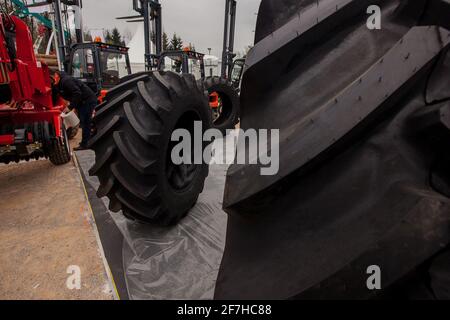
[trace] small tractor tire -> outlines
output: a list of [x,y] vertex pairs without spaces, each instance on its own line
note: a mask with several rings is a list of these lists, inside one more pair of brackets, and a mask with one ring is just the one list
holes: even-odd
[[55,165],[63,165],[69,163],[71,159],[71,153],[69,141],[65,127],[63,125],[62,129],[63,137],[61,138],[56,138],[52,139],[49,143],[48,150],[48,156],[51,163]]
[[211,127],[211,115],[203,86],[197,83],[192,75],[179,75],[172,72],[163,72],[155,71],[128,78],[108,93],[103,104],[98,107],[94,121],[98,133],[90,139],[89,147],[95,151],[96,161],[89,173],[99,178],[100,186],[96,194],[100,197],[107,197],[110,201],[109,209],[114,212],[121,211],[126,218],[146,223],[166,226],[175,224],[184,217],[195,204],[204,187],[204,183],[209,169],[207,164],[179,165],[173,164],[171,154],[175,143],[171,141],[173,130],[183,129],[193,132],[195,120],[201,122],[203,131]]
[[76,127],[74,127],[67,129],[67,135],[69,140],[70,140],[74,139],[77,135],[79,131],[80,127],[78,124]]
[[220,130],[224,134],[226,134],[226,130],[230,129],[234,129],[236,125],[239,121],[240,113],[240,100],[238,92],[231,82],[224,78],[216,76],[211,77],[207,77],[204,81],[205,90],[208,91],[208,94],[216,93],[218,94],[222,104],[221,111],[218,116],[213,122],[213,127]]

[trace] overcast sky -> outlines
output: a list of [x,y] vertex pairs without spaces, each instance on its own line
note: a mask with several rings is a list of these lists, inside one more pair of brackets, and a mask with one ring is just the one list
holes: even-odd
[[[163,30],[171,36],[175,32],[181,36],[185,44],[193,43],[199,52],[208,53],[207,48],[212,48],[212,54],[220,56],[222,49],[225,0],[161,0],[163,12]],[[114,18],[121,16],[127,16],[136,14],[132,9],[132,0],[83,0],[83,9],[84,25],[89,29],[101,29],[106,28],[110,29],[117,26],[122,33],[127,29],[133,34],[138,23],[128,23]],[[237,13],[235,52],[242,51],[249,45],[253,44],[254,32],[260,0],[238,0]]]

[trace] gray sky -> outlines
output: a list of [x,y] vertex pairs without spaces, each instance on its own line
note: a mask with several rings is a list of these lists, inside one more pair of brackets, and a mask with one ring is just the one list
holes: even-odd
[[[181,36],[185,44],[193,43],[199,52],[208,53],[207,48],[212,48],[212,54],[219,56],[222,49],[225,0],[161,0],[163,12],[163,29],[170,37],[175,32]],[[135,15],[132,9],[132,0],[83,0],[83,9],[84,25],[89,29],[97,29],[118,27],[121,32],[127,29],[133,34],[137,26],[137,23],[128,23],[114,18],[121,16]],[[243,51],[246,46],[253,44],[255,24],[260,0],[238,0],[237,13],[235,52]]]

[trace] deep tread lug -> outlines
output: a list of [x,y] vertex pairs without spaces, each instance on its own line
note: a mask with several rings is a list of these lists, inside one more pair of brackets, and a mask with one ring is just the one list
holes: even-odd
[[150,144],[155,144],[157,140],[160,135],[159,133],[151,132],[147,132],[147,130],[141,126],[134,114],[130,103],[126,102],[124,104],[124,110],[127,118],[130,123],[130,124],[139,136],[145,141]]
[[109,112],[119,106],[125,100],[131,98],[134,94],[135,93],[131,90],[127,90],[125,93],[107,103],[96,115],[94,119],[94,122],[102,118]]
[[111,167],[111,171],[114,176],[126,190],[133,194],[140,199],[144,201],[148,201],[151,200],[152,196],[154,196],[154,192],[156,188],[156,186],[154,186],[150,187],[150,190],[146,192],[142,192],[142,191],[137,189],[133,184],[129,182],[127,178],[121,173],[116,164],[112,164]]
[[97,174],[110,159],[114,153],[115,149],[113,146],[111,146],[107,148],[106,152],[97,159],[94,165],[89,171],[89,175],[93,176],[97,175]]
[[124,132],[119,131],[114,133],[114,140],[120,152],[134,168],[143,174],[154,174],[156,169],[155,170],[156,164],[156,160],[146,161],[135,156],[136,152],[130,151],[130,147],[128,147],[124,141]]

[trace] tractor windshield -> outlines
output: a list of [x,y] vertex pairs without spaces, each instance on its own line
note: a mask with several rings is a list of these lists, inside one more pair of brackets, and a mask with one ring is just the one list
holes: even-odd
[[239,59],[234,62],[233,67],[231,73],[231,80],[236,89],[240,87],[241,78],[242,76],[245,63],[245,60]]
[[81,48],[74,51],[72,62],[72,76],[76,78],[91,79],[95,77],[94,73],[95,67],[92,49],[88,48]]
[[[184,73],[191,74],[197,79],[202,79],[202,60],[200,59],[189,56],[190,55],[186,53],[174,52],[176,53],[171,53],[163,55],[160,62],[159,69],[162,71],[171,71],[180,74]],[[187,70],[183,70],[184,67]]]
[[233,82],[237,81],[241,81],[240,80],[244,65],[244,62],[238,61],[234,64],[232,71],[231,79]]
[[201,68],[201,64],[200,60],[194,59],[190,59],[188,60],[189,64],[189,69],[191,74],[193,74],[196,79],[201,79],[202,77],[202,72],[201,74],[202,69]]
[[101,75],[103,82],[104,86],[113,86],[118,84],[120,79],[128,74],[126,55],[113,50],[101,50],[100,53]]
[[171,71],[180,74],[182,73],[183,60],[182,56],[178,55],[167,55],[162,58],[162,60],[160,64],[160,70],[163,71]]

